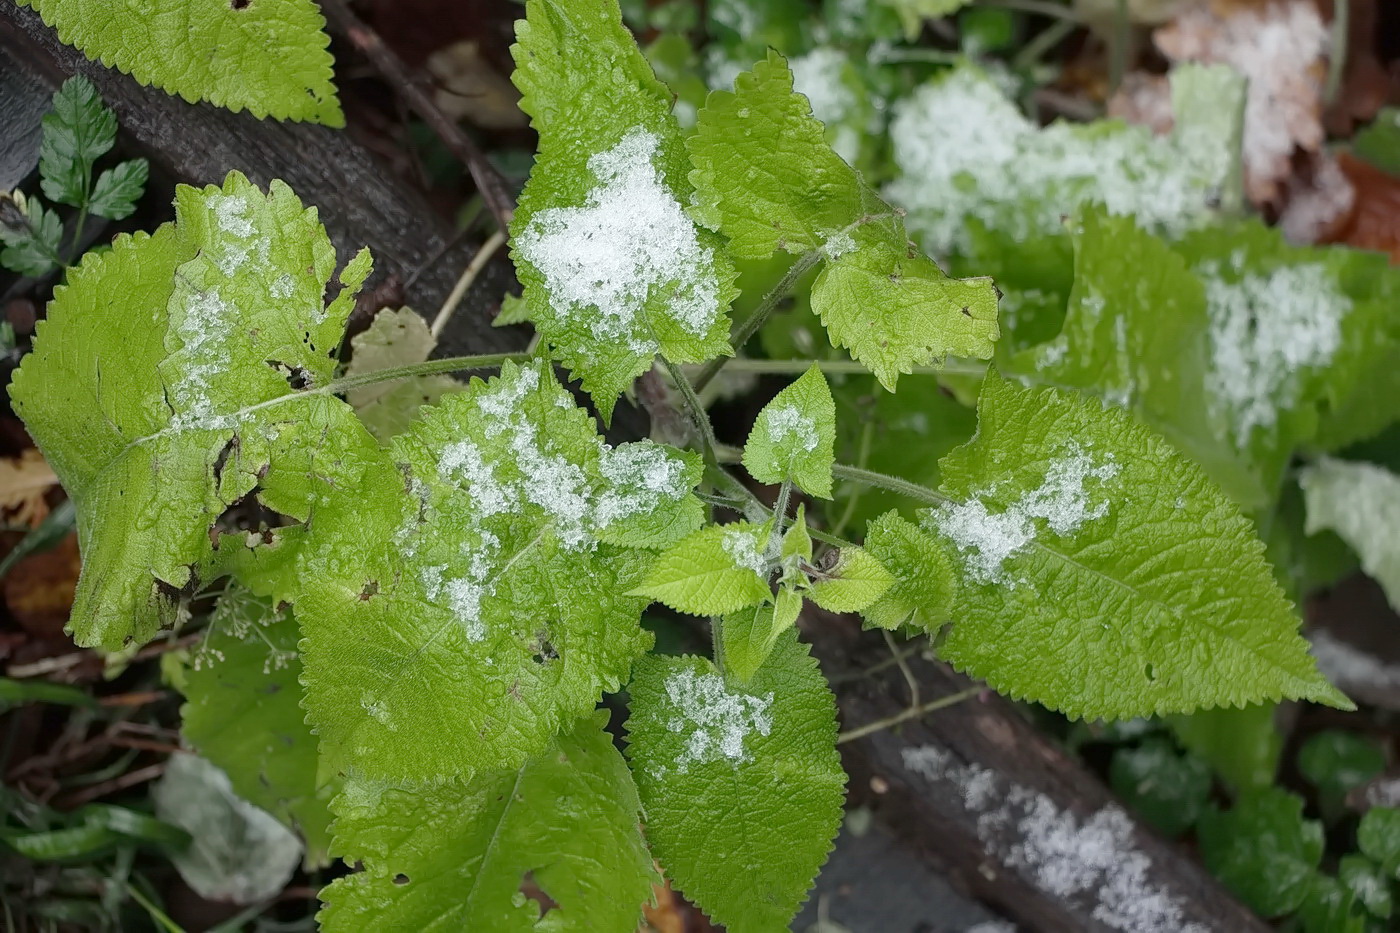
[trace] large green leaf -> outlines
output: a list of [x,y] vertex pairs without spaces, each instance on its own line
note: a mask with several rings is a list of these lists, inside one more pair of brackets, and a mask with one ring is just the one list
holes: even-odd
[[277,611],[272,600],[231,584],[212,613],[208,635],[194,655],[194,663],[184,672],[183,738],[203,756],[227,774],[237,795],[269,812],[301,834],[306,843],[306,863],[312,869],[326,864],[330,841],[330,800],[341,785],[337,777],[318,773],[317,742],[305,723],[300,678],[302,667],[297,653],[298,628],[289,610]]
[[247,109],[258,117],[313,121],[337,127],[345,125],[332,80],[332,63],[320,8],[310,0],[144,0],[139,4],[120,4],[97,0],[18,0],[39,11],[45,23],[56,28],[61,40],[146,84],[160,87],[191,102],[202,100],[236,111]]
[[767,660],[743,686],[728,681],[704,658],[650,656],[640,661],[633,681],[628,753],[646,816],[646,834],[666,875],[679,890],[733,933],[755,933],[786,929],[828,853],[840,820],[844,778],[834,744],[836,733],[834,698],[810,654],[791,629],[780,636]]
[[517,24],[515,81],[540,138],[539,154],[511,225],[513,254],[534,322],[554,353],[582,382],[607,420],[619,393],[648,368],[658,351],[674,362],[698,362],[729,353],[727,308],[734,295],[735,273],[713,234],[696,228],[685,209],[690,199],[689,169],[669,90],[658,81],[621,19],[615,0],[580,0],[564,5],[542,0],[530,0],[526,20]]
[[1122,718],[1286,698],[1309,699],[1349,708],[1351,703],[1320,676],[1298,632],[1298,619],[1274,581],[1251,525],[1203,472],[1127,413],[1059,390],[1019,388],[993,373],[984,382],[977,437],[943,460],[943,491],[951,501],[924,514],[924,525],[952,549],[961,584],[951,607],[954,624],[940,650],[951,662],[1012,696],[1030,698],[1074,716]]
[[807,97],[793,92],[793,76],[782,56],[770,51],[767,58],[737,78],[734,92],[714,91],[699,116],[696,133],[687,142],[697,169],[692,173],[701,218],[730,237],[735,256],[760,259],[780,250],[797,253],[820,249],[829,262],[812,289],[812,303],[835,345],[846,348],[892,390],[900,374],[948,354],[988,357],[997,334],[996,293],[990,279],[950,280],[933,262],[910,249],[902,221],[825,142],[822,125],[814,118]]
[[360,483],[323,502],[314,518],[301,569],[303,591],[295,607],[302,627],[307,710],[330,762],[353,765],[369,778],[424,780],[489,768],[515,767],[547,746],[557,731],[591,709],[603,691],[618,687],[652,638],[637,624],[646,600],[624,594],[636,585],[651,555],[626,549],[667,545],[700,525],[701,506],[691,493],[702,469],[698,457],[645,441],[613,448],[603,443],[593,422],[543,364],[504,367],[500,376],[428,406]]
[[108,253],[90,253],[55,295],[34,346],[10,385],[14,406],[77,506],[84,565],[69,626],[79,644],[116,648],[131,640],[147,641],[171,613],[174,593],[197,582],[191,568],[210,557],[210,528],[226,507],[257,488],[265,504],[294,518],[305,518],[314,495],[334,484],[333,477],[360,456],[369,440],[346,405],[321,390],[333,375],[334,358],[356,290],[370,269],[364,252],[339,276],[344,287],[329,307],[322,302],[335,266],[335,251],[312,209],[305,209],[288,187],[275,181],[266,196],[236,172],[219,188],[177,190],[176,223],[163,226],[153,235],[119,236]]
[[335,802],[335,853],[362,869],[331,884],[323,893],[322,926],[330,933],[371,930],[574,931],[581,933],[633,933],[641,919],[641,905],[650,898],[655,872],[639,828],[640,804],[630,773],[605,730],[606,712],[588,714],[554,744],[514,769],[482,772],[468,780],[421,786],[384,786],[353,779]]

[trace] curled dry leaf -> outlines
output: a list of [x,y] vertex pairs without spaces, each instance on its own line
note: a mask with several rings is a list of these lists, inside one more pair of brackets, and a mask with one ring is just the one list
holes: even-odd
[[1228,64],[1240,72],[1249,80],[1244,130],[1243,157],[1247,195],[1258,205],[1276,201],[1291,170],[1291,160],[1296,148],[1315,153],[1323,144],[1322,100],[1330,32],[1313,0],[1272,0],[1266,3],[1200,3],[1185,10],[1175,21],[1155,31],[1154,41],[1160,51],[1174,63],[1189,61]]
[[1400,178],[1343,152],[1338,158],[1338,165],[1356,191],[1356,204],[1344,223],[1330,233],[1325,242],[1341,243],[1357,248],[1383,252],[1389,255],[1393,264],[1400,264]]
[[50,511],[46,498],[47,492],[58,483],[58,479],[40,452],[34,448],[26,449],[19,457],[0,459],[0,506],[7,521],[33,527],[38,525]]

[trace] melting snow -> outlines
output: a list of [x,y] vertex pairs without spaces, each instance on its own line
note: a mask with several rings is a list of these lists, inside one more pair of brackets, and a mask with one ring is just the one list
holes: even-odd
[[630,131],[613,149],[591,156],[587,165],[599,181],[582,207],[552,208],[538,212],[514,244],[520,255],[544,276],[554,310],[564,320],[584,323],[599,340],[620,342],[636,353],[652,353],[658,348],[642,311],[649,301],[663,302],[667,313],[692,335],[706,335],[721,312],[714,253],[700,243],[695,228],[665,184],[653,162],[660,142],[656,136],[640,128]]
[[772,444],[776,446],[785,443],[789,439],[804,451],[810,452],[818,446],[819,438],[814,419],[805,415],[794,405],[789,404],[773,408],[765,409],[761,415],[765,429]]
[[770,568],[767,545],[760,541],[761,529],[734,528],[724,531],[721,541],[723,550],[732,557],[738,566],[750,569],[757,574],[766,577]]
[[1120,471],[1111,454],[1096,463],[1077,441],[1069,441],[1066,454],[1052,460],[1040,486],[1021,496],[1000,513],[992,513],[979,496],[997,493],[995,487],[974,496],[964,503],[944,505],[925,513],[925,523],[951,540],[963,555],[966,568],[972,577],[982,583],[1006,583],[1003,567],[1006,560],[1033,541],[1036,534],[1035,520],[1040,519],[1059,536],[1071,535],[1085,523],[1105,516],[1109,509],[1108,497],[1093,503],[1086,481],[1096,478],[1101,485],[1115,478]]
[[1219,179],[1202,167],[1220,161],[1195,150],[1202,143],[1155,137],[1146,128],[1120,126],[1104,132],[1060,121],[1042,130],[1029,121],[988,76],[966,67],[937,83],[927,85],[897,106],[890,131],[895,160],[902,175],[888,187],[889,198],[909,210],[908,224],[924,236],[927,250],[941,254],[965,246],[969,217],[1019,239],[1061,231],[1064,216],[1080,203],[1097,200],[1115,214],[1135,216],[1145,227],[1180,234],[1211,209]]
[[1151,882],[1152,860],[1136,846],[1132,820],[1119,808],[1111,804],[1085,818],[1060,809],[1051,798],[975,765],[962,764],[943,748],[926,746],[905,748],[902,752],[905,768],[935,783],[951,783],[960,790],[965,811],[977,816],[977,834],[990,853],[1005,864],[1024,873],[1039,888],[1054,897],[1092,905],[1092,917],[1109,928],[1127,933],[1207,933],[1204,925],[1186,921],[1180,901]]
[[714,673],[698,674],[688,667],[671,675],[664,684],[667,696],[675,714],[666,725],[671,732],[688,732],[686,747],[676,762],[676,770],[684,774],[692,763],[704,764],[724,758],[734,763],[751,760],[744,748],[745,741],[751,734],[770,735],[772,724],[770,709],[774,697],[771,692],[762,697],[728,692],[722,677]]
[[1320,263],[1284,265],[1267,274],[1240,273],[1247,259],[1242,253],[1235,256],[1230,271],[1210,262],[1197,270],[1204,280],[1209,310],[1212,369],[1210,376],[1211,394],[1228,408],[1237,444],[1246,445],[1256,427],[1273,428],[1281,411],[1297,401],[1299,370],[1328,364],[1341,343],[1341,323],[1353,304],[1336,286],[1334,275]]

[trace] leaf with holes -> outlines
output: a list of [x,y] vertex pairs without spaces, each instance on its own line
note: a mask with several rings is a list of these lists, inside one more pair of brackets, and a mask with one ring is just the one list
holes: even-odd
[[626,678],[632,661],[652,643],[638,621],[647,600],[625,594],[638,584],[650,554],[623,545],[667,545],[691,531],[702,517],[689,502],[699,469],[698,457],[648,442],[610,447],[597,435],[595,424],[543,362],[520,367],[508,363],[499,375],[426,407],[361,481],[322,503],[304,546],[297,614],[302,626],[307,710],[327,761],[374,779],[421,781],[519,765]]
[[728,682],[704,658],[651,656],[640,662],[630,688],[632,715],[628,722],[628,754],[646,815],[646,834],[666,875],[680,891],[733,933],[786,930],[826,857],[840,821],[845,778],[835,747],[835,701],[807,648],[791,628],[779,637],[768,659],[743,686]]
[[330,801],[340,787],[340,778],[318,772],[317,742],[307,726],[302,708],[297,623],[288,610],[276,610],[273,601],[232,584],[216,605],[205,641],[194,650],[194,661],[184,673],[183,737],[188,744],[227,774],[237,795],[269,812],[304,838],[306,866],[312,869],[327,865],[330,842]]
[[630,773],[606,730],[606,712],[589,713],[550,747],[513,769],[486,771],[464,781],[433,785],[379,785],[353,779],[335,803],[336,854],[363,868],[333,883],[321,893],[326,905],[318,917],[327,933],[376,929],[453,929],[510,932],[546,929],[634,933],[657,878],[639,828],[640,804]]
[[265,195],[236,172],[219,188],[178,188],[175,221],[151,235],[119,236],[109,252],[88,254],[59,289],[9,390],[16,410],[76,504],[84,564],[69,625],[79,645],[112,647],[148,640],[173,613],[173,595],[198,583],[191,569],[211,556],[210,530],[224,509],[256,489],[265,505],[294,518],[306,518],[312,500],[372,453],[373,444],[345,404],[321,390],[330,380],[354,293],[369,271],[368,253],[361,253],[340,275],[342,290],[328,306],[322,302],[335,267],[335,250],[316,217],[280,182]]
[[983,384],[977,437],[944,459],[942,491],[950,501],[923,514],[923,524],[952,555],[960,584],[950,610],[954,623],[939,651],[955,665],[1010,695],[1032,699],[1076,717],[1126,718],[1283,698],[1312,700],[1348,709],[1352,705],[1319,674],[1298,631],[1298,618],[1276,584],[1251,524],[1201,471],[1125,411],[1054,389],[1022,389],[991,372]]
[[577,0],[566,7],[544,0],[529,0],[526,20],[517,24],[515,81],[540,138],[540,150],[511,226],[513,253],[531,317],[554,354],[588,390],[606,421],[619,394],[650,367],[657,352],[674,362],[699,362],[730,353],[727,308],[734,295],[735,272],[714,235],[695,226],[686,210],[691,196],[686,155],[679,125],[671,114],[672,94],[655,76],[621,19],[616,0]]
[[234,111],[249,110],[254,116],[309,121],[343,127],[344,120],[332,81],[332,63],[322,14],[313,0],[143,0],[138,4],[117,4],[96,0],[19,0],[21,5],[34,7],[64,42],[147,85],[157,86],[190,102],[205,100]]

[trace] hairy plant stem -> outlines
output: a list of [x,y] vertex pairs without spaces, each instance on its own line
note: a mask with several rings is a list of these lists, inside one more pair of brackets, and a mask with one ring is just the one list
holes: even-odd
[[[781,303],[791,292],[797,281],[811,269],[822,258],[821,250],[810,250],[801,255],[789,268],[782,278],[765,296],[732,337],[731,344],[736,353],[754,336]],[[696,391],[703,390],[732,357],[719,357],[706,364],[697,377],[694,387]]]
[[[869,369],[862,364],[852,360],[825,360],[729,358],[727,364],[730,369],[755,374],[787,374],[804,372],[814,364],[825,374],[869,374]],[[984,375],[988,365],[977,360],[950,359],[940,366],[915,366],[910,371],[910,375]]]
[[526,363],[532,356],[527,352],[507,353],[450,357],[383,369],[339,378],[319,387],[292,394],[288,398],[311,394],[338,394],[347,390],[377,383],[418,376],[439,374],[460,371],[497,368],[508,362]]
[[719,465],[715,453],[717,443],[711,422],[699,397],[696,388],[685,375],[681,368],[663,356],[661,358],[683,400],[693,425],[697,431],[702,445],[702,453],[707,464]]
[[1017,12],[1073,21],[1080,22],[1080,15],[1070,6],[1054,2],[1050,0],[978,0],[983,6],[999,7]]
[[833,465],[833,475],[842,478],[868,486],[880,488],[933,505],[948,504],[954,500],[930,488],[893,476],[849,465],[837,463]]

